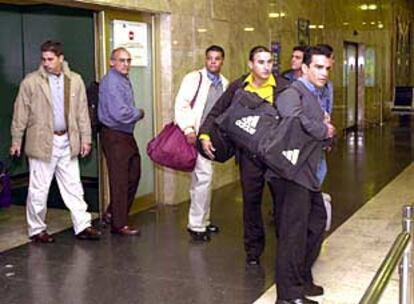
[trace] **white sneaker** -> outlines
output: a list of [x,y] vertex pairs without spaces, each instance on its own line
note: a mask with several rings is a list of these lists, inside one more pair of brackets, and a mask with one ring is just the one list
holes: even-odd
[[329,201],[327,202],[331,203],[332,199],[330,195],[327,193],[322,192],[322,196],[324,201]]
[[324,203],[327,216],[325,231],[329,231],[331,227],[332,219],[332,208],[331,203],[332,199],[330,195],[327,193],[322,192],[322,196]]

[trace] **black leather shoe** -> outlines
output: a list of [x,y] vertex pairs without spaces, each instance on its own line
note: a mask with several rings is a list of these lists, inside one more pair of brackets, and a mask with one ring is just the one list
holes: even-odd
[[246,260],[246,264],[249,266],[259,266],[260,264],[260,259],[258,257],[252,256],[247,256]]
[[218,233],[220,230],[218,226],[211,224],[207,226],[206,229],[209,233]]
[[316,285],[312,283],[308,285],[305,285],[304,292],[305,295],[308,296],[312,297],[315,296],[319,296],[324,294],[324,290],[322,286]]
[[305,298],[299,298],[295,299],[287,300],[278,299],[275,304],[318,304],[318,302],[304,297]]
[[101,236],[101,232],[95,228],[93,227],[88,227],[82,231],[78,234],[76,236],[78,239],[83,240],[99,240]]
[[193,241],[200,242],[205,242],[210,241],[210,237],[207,231],[201,232],[195,231],[188,228],[187,229]]

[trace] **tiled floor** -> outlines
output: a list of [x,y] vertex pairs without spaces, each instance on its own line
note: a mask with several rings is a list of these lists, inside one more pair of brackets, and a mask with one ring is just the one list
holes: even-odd
[[[223,229],[210,243],[200,244],[191,243],[185,230],[188,205],[160,208],[131,217],[132,222],[142,227],[142,236],[138,238],[125,238],[112,235],[105,231],[103,239],[98,242],[77,241],[69,230],[56,234],[56,244],[43,246],[28,244],[0,253],[0,288],[1,302],[12,304],[74,303],[78,304],[135,303],[161,304],[210,303],[242,304],[253,303],[273,284],[273,271],[276,243],[269,213],[271,204],[266,193],[263,209],[267,227],[266,249],[262,258],[262,267],[245,267],[242,237],[242,205],[239,186],[234,184],[216,191],[213,196],[212,214],[214,222]],[[334,205],[333,232],[411,163],[413,154],[410,125],[393,124],[382,128],[375,128],[362,133],[351,133],[339,140],[337,147],[328,158],[330,173],[324,190],[332,195]],[[327,252],[343,251],[336,248],[329,238]],[[400,212],[400,207],[396,206],[396,212],[389,215],[393,217]],[[334,278],[333,282],[340,283],[342,278]],[[274,302],[274,295],[267,303]],[[323,277],[318,275],[322,283]]]

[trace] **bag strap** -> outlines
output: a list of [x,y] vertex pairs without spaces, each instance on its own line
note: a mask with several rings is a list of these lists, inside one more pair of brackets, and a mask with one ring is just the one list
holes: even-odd
[[193,108],[200,89],[202,80],[202,76],[201,72],[199,72],[200,76],[198,87],[196,92],[190,104],[190,107]]

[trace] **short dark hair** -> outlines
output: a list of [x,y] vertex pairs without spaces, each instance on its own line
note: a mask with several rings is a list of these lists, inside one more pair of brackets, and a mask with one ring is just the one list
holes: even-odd
[[63,44],[60,42],[56,41],[48,40],[41,45],[40,49],[42,53],[45,52],[52,52],[57,56],[63,55]]
[[304,53],[303,64],[305,64],[310,67],[310,63],[312,62],[312,57],[315,55],[323,55],[329,58],[329,57],[324,49],[318,46],[309,46],[311,47],[307,47]]
[[260,45],[259,45],[252,48],[249,53],[249,61],[253,61],[254,59],[255,54],[262,52],[264,52],[271,53],[269,49],[267,47]]
[[207,57],[208,52],[212,51],[219,52],[221,53],[223,58],[225,57],[225,53],[223,48],[220,46],[216,45],[212,45],[210,46],[206,49],[205,54]]
[[294,48],[293,46],[292,52],[297,51],[301,51],[303,54],[305,51],[307,46],[295,46]]
[[332,58],[331,57],[334,51],[333,47],[328,44],[317,44],[316,46],[324,50],[325,51],[328,58]]

